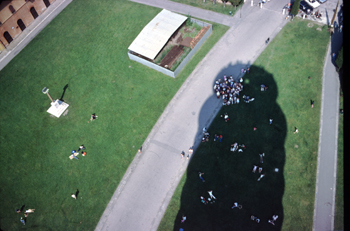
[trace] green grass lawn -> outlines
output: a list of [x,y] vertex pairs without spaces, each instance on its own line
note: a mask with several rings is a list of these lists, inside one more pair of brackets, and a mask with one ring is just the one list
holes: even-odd
[[[344,118],[342,114],[339,114],[339,123],[338,144],[338,155],[337,176],[336,197],[335,219],[334,229],[337,230],[344,230],[344,166],[343,162],[344,158],[344,139],[343,134]],[[341,96],[340,99],[340,103],[339,105],[340,109],[343,109],[343,96]]]
[[[244,88],[240,95],[255,97],[255,101],[247,104],[242,101],[239,105],[224,106],[214,120],[208,130],[211,135],[210,142],[202,143],[196,151],[168,207],[158,230],[210,230],[312,230],[318,146],[323,64],[329,38],[326,26],[314,25],[311,29],[307,25],[308,21],[296,19],[285,26],[264,51],[251,67],[250,73],[244,77]],[[208,196],[207,190],[212,190],[217,199],[214,204],[203,205],[200,201],[199,196]],[[233,153],[228,149],[233,142],[243,143],[248,148],[242,153]],[[258,183],[259,173],[252,173],[253,165],[263,167],[264,178]],[[266,221],[277,213],[279,217],[273,226]],[[213,141],[213,134],[223,134],[223,142]],[[229,114],[231,120],[226,124],[221,116],[224,112]],[[230,209],[235,201],[243,205],[242,209]],[[259,217],[262,221],[258,224],[250,220],[251,215]],[[266,92],[260,92],[260,83],[270,86]],[[259,153],[265,153],[264,164],[259,162]],[[204,172],[204,184],[198,177],[198,171]],[[184,224],[180,222],[182,214],[188,218]],[[299,134],[293,134],[295,126],[299,129]],[[310,100],[315,100],[315,105],[312,109]],[[269,125],[269,118],[273,118],[273,124]],[[279,168],[279,173],[274,172],[274,168]],[[319,26],[323,31],[315,30]],[[252,127],[258,127],[255,132]]]
[[[0,105],[2,112],[0,116],[1,186],[0,196],[1,200],[0,222],[1,230],[18,230],[22,228],[29,230],[94,230],[102,214],[131,161],[168,103],[188,76],[200,61],[226,31],[228,27],[213,23],[212,34],[182,72],[174,79],[169,77],[128,59],[127,48],[143,28],[161,9],[151,7],[127,1],[75,0],[64,10],[44,29],[0,72],[0,86],[1,98]],[[50,106],[50,99],[40,92],[45,87],[49,87],[51,96],[55,99],[61,98],[64,88],[68,83],[68,87],[62,99],[70,105],[66,116],[52,117],[46,111]],[[14,212],[23,205],[36,210],[34,214],[30,214],[25,227],[19,222],[22,215]],[[72,150],[76,150],[81,144],[85,144],[87,155],[76,160],[68,158]],[[99,117],[95,121],[88,123],[91,113],[95,113]],[[79,189],[78,199],[74,200],[70,196]]]
[[219,3],[213,4],[213,1],[207,0],[205,2],[202,0],[173,0],[171,1],[177,2],[195,7],[201,8],[203,9],[212,11],[223,14],[230,15],[229,13],[231,10],[231,15],[233,16],[239,9],[242,6],[238,6],[236,7],[229,3],[226,3],[226,5]]

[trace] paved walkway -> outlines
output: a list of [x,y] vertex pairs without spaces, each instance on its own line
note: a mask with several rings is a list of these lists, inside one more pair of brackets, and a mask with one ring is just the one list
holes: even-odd
[[322,102],[321,109],[321,117],[320,130],[317,173],[315,199],[313,227],[313,231],[325,231],[334,230],[335,197],[336,193],[336,182],[338,145],[338,130],[339,108],[339,92],[340,86],[339,77],[332,62],[331,54],[340,50],[343,40],[343,35],[337,30],[333,35],[327,53],[323,74]]

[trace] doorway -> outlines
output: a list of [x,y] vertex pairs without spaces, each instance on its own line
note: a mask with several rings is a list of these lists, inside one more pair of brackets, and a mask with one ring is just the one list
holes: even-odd
[[34,19],[36,19],[38,16],[38,14],[34,7],[30,8],[30,11]]
[[23,30],[27,28],[26,27],[22,20],[20,18],[17,22],[18,25],[22,31],[25,31]]
[[3,34],[8,43],[10,44],[13,40],[12,36],[7,32],[7,31]]
[[43,0],[43,1],[47,8],[51,5],[50,4],[49,0]]

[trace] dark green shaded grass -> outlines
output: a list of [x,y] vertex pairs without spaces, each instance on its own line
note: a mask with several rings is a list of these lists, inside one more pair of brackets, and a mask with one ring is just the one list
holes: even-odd
[[[250,74],[245,77],[243,94],[255,97],[255,101],[245,105],[242,99],[240,104],[222,108],[208,130],[212,137],[215,133],[224,135],[222,143],[215,142],[203,143],[197,149],[185,174],[176,190],[158,230],[179,230],[180,227],[191,230],[312,230],[313,215],[320,117],[320,107],[324,58],[329,38],[325,27],[321,26],[322,32],[316,30],[316,25],[312,28],[307,27],[307,21],[296,20],[286,25],[260,56],[251,68]],[[218,199],[214,205],[204,205],[200,203],[199,195],[208,196],[207,192],[211,188]],[[229,147],[232,142],[244,143],[248,149],[243,153],[233,153],[229,151]],[[255,181],[260,175],[251,173],[254,164],[263,167],[263,171],[267,175],[259,182]],[[275,227],[267,223],[274,213],[279,215]],[[227,112],[230,116],[230,120],[227,125],[219,115]],[[243,209],[239,210],[230,208],[235,201],[243,205]],[[258,216],[261,220],[260,225],[250,220],[250,215]],[[267,92],[260,92],[259,84],[265,84],[270,87]],[[265,152],[264,164],[260,164],[258,153]],[[204,178],[206,182],[202,183],[198,176],[198,171],[205,172]],[[187,221],[183,224],[179,223],[182,215],[187,215]],[[281,170],[278,174],[272,172],[276,166]],[[268,118],[274,118],[273,125],[268,124]],[[311,108],[310,100],[315,100],[315,107]],[[299,130],[299,134],[292,134],[296,126]],[[253,127],[257,127],[257,131],[253,132]],[[311,76],[310,82],[307,76]]]
[[229,3],[226,3],[226,5],[219,3],[213,4],[213,1],[206,0],[204,3],[203,0],[173,0],[171,1],[177,2],[195,7],[201,8],[203,9],[212,11],[223,14],[228,15],[229,15],[230,10],[232,16],[238,11],[240,6],[235,7]]
[[[344,115],[339,114],[339,123],[338,144],[338,155],[337,176],[336,197],[335,218],[334,229],[337,230],[344,230],[344,138],[343,134],[344,130],[343,131],[344,123]],[[340,109],[343,109],[343,98],[341,95],[340,100]]]
[[[94,230],[105,208],[132,160],[166,106],[184,81],[199,62],[229,28],[213,23],[213,33],[176,79],[171,78],[128,59],[127,48],[147,23],[161,10],[126,1],[89,1],[75,0],[65,9],[0,72],[0,86],[1,96],[0,105],[2,112],[0,116],[1,186],[0,196],[1,200],[0,222],[2,230],[18,230],[23,226],[18,219],[24,214],[16,214],[15,210],[25,204],[25,209],[32,208],[36,209],[35,213],[29,215],[25,228],[29,230]],[[68,114],[59,118],[51,117],[46,111],[50,106],[50,99],[40,92],[46,85],[50,90],[50,95],[55,99],[60,98],[67,83],[68,87],[63,97],[64,101],[69,104]],[[72,150],[78,148],[81,143],[85,145],[87,153],[86,157],[78,156],[80,161],[68,158]],[[95,121],[88,123],[91,113],[95,113],[99,117]],[[77,201],[70,197],[78,188],[80,192]]]

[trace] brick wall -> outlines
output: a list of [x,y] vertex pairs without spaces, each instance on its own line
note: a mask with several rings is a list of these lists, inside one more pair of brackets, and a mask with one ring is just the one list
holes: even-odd
[[[8,32],[10,36],[14,39],[23,32],[18,24],[18,20],[22,20],[26,28],[35,20],[30,10],[33,6],[38,15],[41,15],[47,8],[43,0],[26,1],[24,0],[14,0],[1,10],[0,14],[6,13],[7,16],[8,12],[12,13],[9,8],[11,4],[17,12],[8,17],[6,21],[1,21],[2,25],[0,27],[0,39],[2,43],[6,46],[10,45],[4,36],[4,32]],[[52,3],[56,0],[47,0]],[[25,4],[20,5],[21,2]]]

